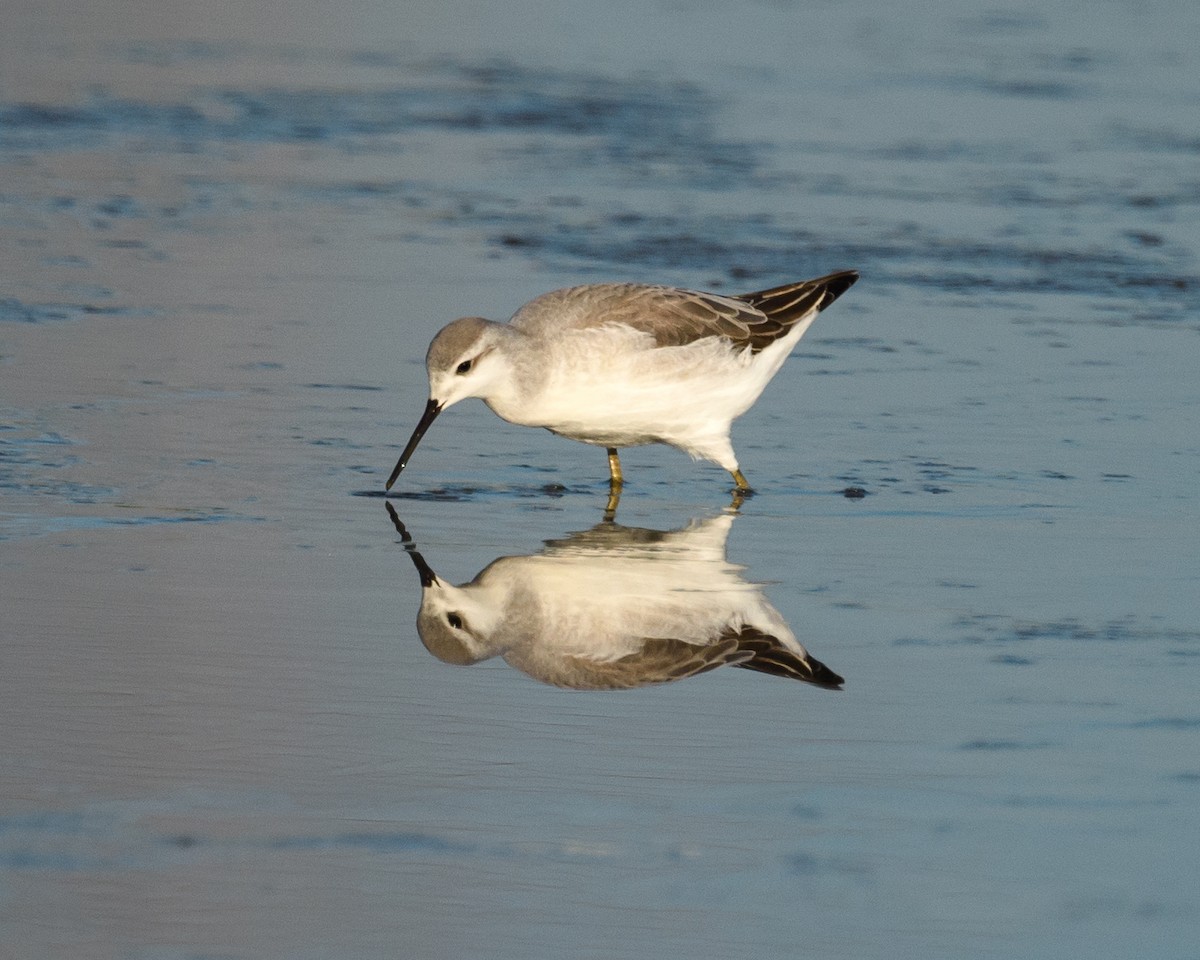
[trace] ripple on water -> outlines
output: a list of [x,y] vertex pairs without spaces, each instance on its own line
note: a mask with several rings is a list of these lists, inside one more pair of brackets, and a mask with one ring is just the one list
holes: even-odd
[[159,311],[147,308],[98,304],[90,302],[32,302],[12,297],[0,298],[0,322],[35,324],[78,321],[99,316],[151,317],[159,314]]
[[[393,214],[423,236],[483,236],[498,256],[517,256],[560,271],[661,277],[697,273],[716,286],[793,276],[802,269],[867,266],[874,283],[974,294],[1060,293],[1085,298],[1075,320],[1112,322],[1114,317],[1092,307],[1098,299],[1120,304],[1124,322],[1192,322],[1200,310],[1200,286],[1194,250],[1178,241],[1171,222],[1200,201],[1200,183],[1169,171],[1196,153],[1194,132],[1121,126],[1096,132],[1087,150],[1136,150],[1160,158],[1167,175],[1131,187],[1121,167],[1077,169],[1077,143],[1028,158],[1018,145],[895,138],[890,132],[845,143],[837,130],[814,130],[798,148],[815,160],[799,171],[785,168],[778,148],[729,135],[721,121],[725,104],[697,85],[648,75],[622,79],[588,71],[533,67],[510,61],[428,63],[314,51],[310,55],[375,70],[370,82],[335,87],[203,85],[176,102],[150,102],[96,92],[80,103],[0,103],[6,152],[92,149],[126,155],[135,143],[146,165],[164,155],[227,154],[228,148],[299,144],[337,156],[434,150],[423,180],[335,174],[280,179],[250,188],[233,180],[185,178],[171,203],[151,203],[131,192],[16,199],[42,217],[86,217],[96,229],[128,222],[188,230],[215,216],[253,216],[256,212],[367,203],[373,211]],[[1005,99],[1069,100],[1083,96],[1097,56],[1083,50],[1020,66],[1011,76],[988,71],[945,77],[951,87],[977,87]],[[485,188],[437,176],[436,145],[422,136],[469,134],[464,147],[492,170]],[[835,196],[841,204],[892,211],[860,223],[845,220],[808,225],[776,202],[780,196]],[[76,316],[86,305],[5,303],[0,316],[31,321]],[[823,167],[830,156],[850,157],[864,168],[852,178]],[[233,61],[247,52],[230,47],[207,54]],[[657,196],[696,197],[696,203],[660,205]],[[104,243],[147,244],[143,237],[115,237]],[[921,215],[933,203],[953,216]],[[168,61],[181,55],[164,45]],[[545,182],[563,184],[547,194]]]

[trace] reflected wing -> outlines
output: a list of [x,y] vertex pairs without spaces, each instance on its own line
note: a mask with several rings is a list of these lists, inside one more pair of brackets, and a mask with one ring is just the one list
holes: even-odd
[[738,651],[749,654],[748,658],[735,664],[740,667],[773,675],[794,679],[832,689],[840,689],[845,680],[819,661],[808,655],[801,657],[780,643],[776,637],[746,625],[734,635]]
[[728,627],[712,643],[701,645],[671,638],[644,639],[637,650],[618,658],[594,659],[581,655],[569,655],[523,663],[507,658],[512,665],[545,683],[574,689],[593,690],[627,689],[676,681],[728,665],[801,681],[830,689],[840,689],[845,680],[806,652],[803,657],[785,646],[774,636],[751,626]]
[[581,656],[567,656],[557,659],[553,666],[543,663],[537,672],[527,671],[537,679],[558,686],[576,689],[603,690],[629,689],[649,685],[671,682],[700,674],[724,665],[740,665],[753,654],[740,650],[735,637],[728,637],[708,645],[698,645],[675,639],[646,639],[637,651],[615,659],[594,660]]

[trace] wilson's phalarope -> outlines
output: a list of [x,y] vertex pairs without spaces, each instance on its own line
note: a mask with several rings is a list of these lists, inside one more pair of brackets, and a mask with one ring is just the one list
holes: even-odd
[[480,397],[499,417],[516,424],[542,427],[563,436],[607,449],[613,491],[623,484],[618,448],[661,442],[723,466],[733,477],[738,494],[750,491],[730,442],[731,422],[750,408],[817,315],[859,279],[856,271],[842,271],[746,295],[727,296],[662,286],[634,284],[593,284],[552,291],[525,304],[506,325],[473,316],[451,322],[434,337],[426,356],[431,398],[385,486],[390,489],[433,420],[446,408],[468,397]]

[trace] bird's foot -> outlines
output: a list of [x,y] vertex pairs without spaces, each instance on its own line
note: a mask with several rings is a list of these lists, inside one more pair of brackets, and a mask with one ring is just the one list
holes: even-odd
[[733,497],[730,507],[731,512],[736,512],[739,510],[746,498],[753,496],[755,492],[749,485],[745,477],[739,469],[735,469],[730,472],[736,485],[731,492]]

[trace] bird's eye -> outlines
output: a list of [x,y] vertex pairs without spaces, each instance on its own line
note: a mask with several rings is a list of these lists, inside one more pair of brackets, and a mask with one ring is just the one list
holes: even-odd
[[471,369],[473,364],[472,360],[468,359],[460,363],[456,369],[456,375],[466,375]]
[[450,626],[455,629],[463,629],[464,623],[461,617],[456,613],[452,612],[447,615],[447,621]]

